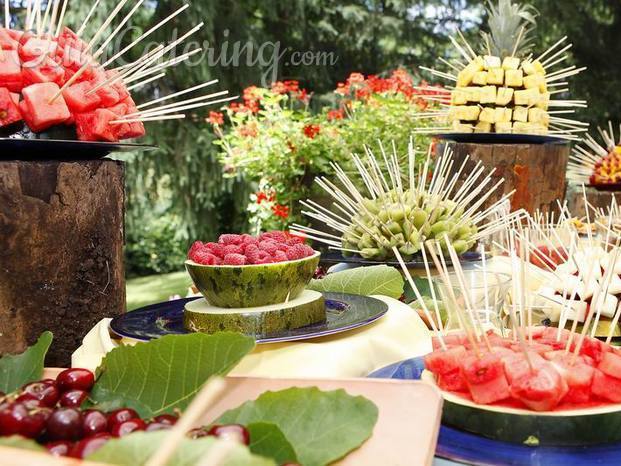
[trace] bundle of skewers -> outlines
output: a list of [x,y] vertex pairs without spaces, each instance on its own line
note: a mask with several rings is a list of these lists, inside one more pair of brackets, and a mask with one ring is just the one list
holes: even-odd
[[[163,78],[168,71],[200,52],[200,47],[178,55],[176,51],[189,38],[202,28],[202,22],[191,28],[177,39],[159,45],[129,63],[114,67],[131,50],[142,45],[153,33],[189,8],[188,4],[183,5],[102,63],[99,62],[114,38],[122,34],[133,16],[141,10],[144,0],[135,1],[129,11],[122,13],[129,0],[120,0],[91,37],[85,37],[84,32],[100,2],[96,0],[76,32],[64,25],[69,0],[51,0],[43,4],[42,0],[27,0],[24,30],[11,29],[9,1],[5,1],[5,27],[0,29],[0,129],[5,136],[27,130],[33,133],[40,133],[59,127],[73,128],[78,139],[86,141],[115,141],[143,136],[145,132],[144,122],[185,118],[187,111],[226,102],[237,97],[225,97],[228,91],[214,92],[174,101],[175,99],[215,84],[218,80],[212,80],[137,105],[131,95],[132,91]],[[110,26],[114,20],[119,20],[117,27]]]
[[[607,187],[615,185],[621,185],[621,141],[617,138],[611,121],[608,121],[608,129],[597,128],[603,142],[602,144],[587,134],[583,140],[583,145],[574,146],[567,171],[567,179],[573,182],[588,184],[595,187]],[[621,137],[621,128],[619,138]]]

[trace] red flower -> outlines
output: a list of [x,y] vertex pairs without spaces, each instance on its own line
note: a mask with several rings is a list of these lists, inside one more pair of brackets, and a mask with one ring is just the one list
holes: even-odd
[[342,110],[338,109],[332,109],[334,110],[330,110],[327,114],[327,117],[328,121],[343,119],[344,115]]
[[299,100],[305,103],[309,103],[308,102],[309,97],[307,92],[306,89],[303,89],[299,91],[297,95],[298,100]]
[[256,137],[258,133],[256,127],[251,125],[244,125],[239,128],[239,132],[242,137]]
[[285,83],[280,81],[273,82],[271,88],[272,92],[279,94],[284,94],[288,91],[287,87]]
[[356,83],[360,83],[364,82],[365,79],[363,74],[355,72],[356,73],[351,73],[347,81],[348,81],[349,84]]
[[220,112],[210,111],[209,114],[208,121],[213,125],[222,125],[224,122],[224,115]]
[[283,83],[287,91],[292,93],[296,93],[300,91],[299,84],[299,82],[295,80],[288,80]]
[[280,217],[284,219],[288,218],[289,214],[289,207],[285,205],[279,204],[277,204],[272,207],[272,211],[274,215]]
[[267,195],[266,193],[262,191],[257,191],[259,192],[255,193],[256,197],[256,202],[257,204],[261,204],[262,202],[267,200]]
[[341,82],[337,84],[337,88],[335,92],[342,95],[346,95],[349,94],[349,86],[344,83]]
[[311,139],[314,139],[317,134],[319,134],[320,130],[320,126],[318,125],[309,124],[305,126],[304,125],[303,131],[304,135]]

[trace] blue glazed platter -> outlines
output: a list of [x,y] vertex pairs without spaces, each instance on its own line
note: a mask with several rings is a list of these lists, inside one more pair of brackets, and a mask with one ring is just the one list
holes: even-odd
[[[436,456],[463,464],[504,466],[523,465],[562,466],[615,465],[621,464],[621,444],[617,443],[580,447],[535,447],[493,440],[446,426],[442,425],[440,431],[436,452]],[[372,373],[368,377],[407,380],[419,380],[424,369],[423,359],[419,357],[407,360],[384,367]]]
[[[326,312],[326,321],[295,329],[260,335],[255,338],[257,343],[274,343],[308,339],[332,335],[367,325],[381,318],[388,311],[388,305],[383,301],[365,296],[340,293],[323,293],[325,298]],[[150,305],[118,316],[111,321],[110,329],[118,336],[142,341],[146,341],[163,336],[173,334],[184,334],[191,333],[183,327],[183,315],[185,304],[198,298],[183,298]]]

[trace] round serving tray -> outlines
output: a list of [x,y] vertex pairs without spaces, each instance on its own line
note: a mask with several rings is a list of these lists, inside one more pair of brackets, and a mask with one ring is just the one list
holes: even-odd
[[89,160],[100,159],[114,152],[119,152],[153,150],[157,148],[156,146],[133,143],[117,143],[54,139],[32,139],[10,138],[0,138],[0,160],[61,160],[65,161],[78,160]]
[[[336,334],[367,325],[382,317],[388,311],[388,304],[378,299],[365,296],[339,293],[323,293],[325,298],[326,312],[326,321],[295,329],[255,336],[256,343],[272,343],[310,339]],[[203,298],[183,298],[147,306],[118,316],[111,321],[110,328],[114,333],[121,337],[145,341],[171,334],[184,334],[191,333],[183,327],[183,315],[185,304],[191,301]]]
[[497,144],[566,144],[567,140],[559,137],[546,135],[517,134],[507,133],[437,133],[432,136],[442,140],[453,141],[459,143]]
[[[393,260],[371,260],[356,256],[345,257],[339,252],[322,252],[321,259],[321,263],[326,264],[335,264],[342,263],[362,266],[379,265],[388,265],[398,267],[400,267],[399,261]],[[459,256],[462,263],[467,262],[477,262],[481,260],[481,255],[477,252],[468,252]],[[414,269],[424,269],[425,265],[421,255],[421,258],[416,258],[412,261],[406,262],[406,267]]]
[[[436,456],[468,464],[505,466],[523,464],[537,464],[549,466],[563,466],[605,464],[618,464],[621,457],[621,443],[611,443],[586,445],[585,443],[594,440],[595,432],[576,431],[587,440],[580,445],[554,446],[536,446],[512,443],[484,437],[449,425],[445,414],[452,409],[453,399],[446,396],[443,412],[443,421],[436,451]],[[595,430],[600,433],[605,430],[618,436],[621,426],[618,421],[613,421],[612,417],[621,417],[621,411],[610,406],[588,410],[591,414],[582,414],[576,412],[585,410],[563,411],[536,416],[540,418],[547,417],[550,426],[554,426],[554,418],[563,417],[562,421],[567,425],[576,420],[583,423],[587,422],[590,430]],[[420,380],[425,369],[423,359],[419,357],[396,363],[373,372],[369,377],[409,380]],[[479,419],[481,407],[476,406],[478,412],[473,419],[467,419],[467,423],[480,427]],[[533,417],[533,411],[517,410],[517,415],[523,416],[522,411]],[[463,405],[463,399],[458,399],[458,403]],[[502,428],[512,428],[506,423]],[[501,416],[510,422],[508,416]],[[487,430],[492,426],[484,426]]]
[[605,184],[588,184],[587,187],[592,188],[598,191],[607,192],[621,191],[621,183],[609,183]]

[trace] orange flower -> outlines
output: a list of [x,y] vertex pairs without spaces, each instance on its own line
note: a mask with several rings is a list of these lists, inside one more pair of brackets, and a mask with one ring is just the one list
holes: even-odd
[[287,87],[285,83],[280,81],[273,82],[271,88],[272,92],[279,94],[284,94],[288,91]]
[[327,117],[328,121],[338,120],[343,119],[344,115],[342,110],[338,109],[334,109],[329,111],[328,110]]
[[213,125],[223,125],[224,121],[224,115],[220,112],[210,111],[209,113],[208,122],[212,124]]
[[303,131],[304,135],[313,140],[320,131],[320,126],[318,125],[309,124],[303,127]]
[[284,219],[288,218],[289,214],[289,207],[285,205],[279,204],[277,204],[272,207],[272,212],[273,212],[275,216],[282,217],[280,218]]
[[247,124],[246,125],[239,127],[239,132],[242,137],[256,137],[258,133],[257,129],[255,125]]
[[356,73],[351,73],[348,79],[348,83],[360,83],[364,82],[365,79],[363,74],[355,72]]

